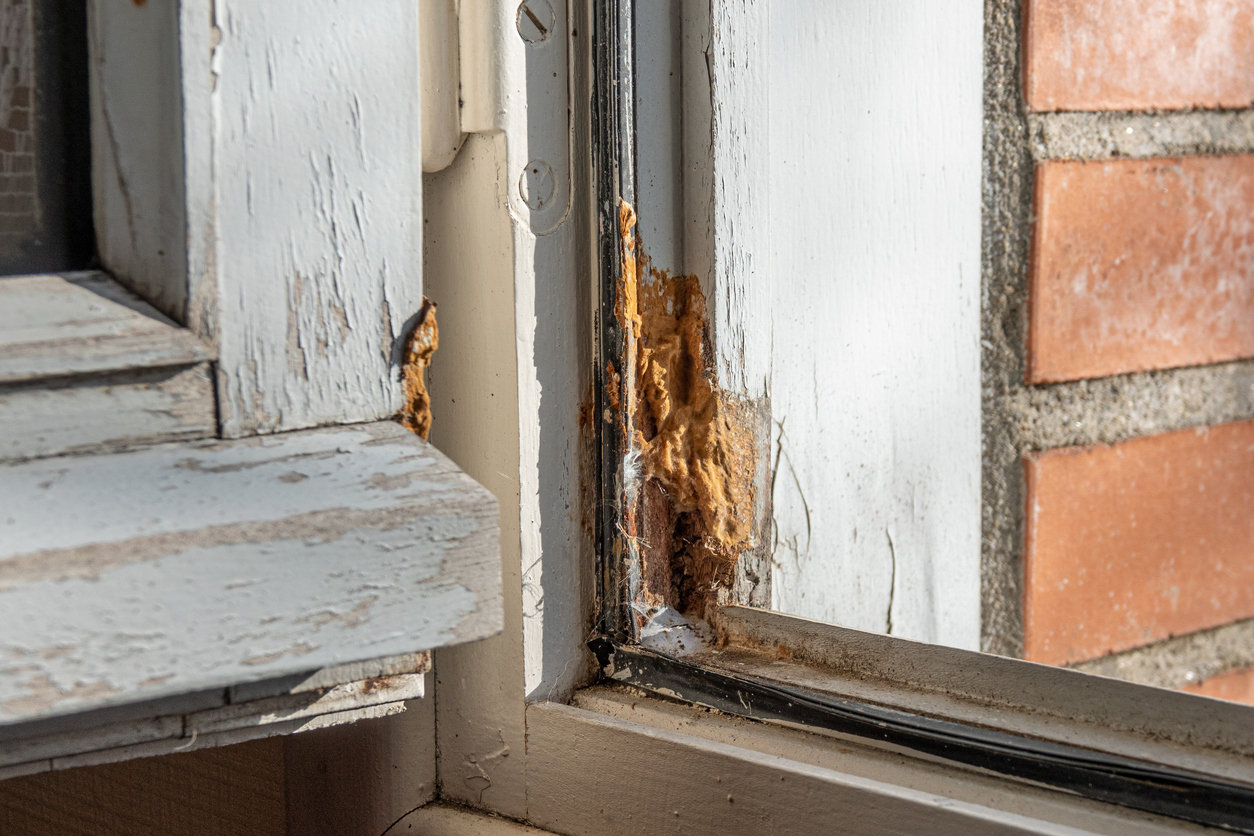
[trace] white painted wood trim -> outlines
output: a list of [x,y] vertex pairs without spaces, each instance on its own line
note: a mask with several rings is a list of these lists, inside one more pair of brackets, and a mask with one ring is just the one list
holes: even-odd
[[335,423],[377,420],[394,414],[401,404],[398,343],[421,303],[421,164],[418,6],[411,0],[382,0],[363,5],[342,0],[303,0],[297,4],[219,0],[213,5],[218,42],[213,49],[214,176],[220,403],[223,435],[231,437]]
[[[526,45],[516,29],[517,2],[462,5],[463,129],[496,132],[469,136],[450,168],[427,177],[428,294],[441,304],[442,341],[430,384],[436,416],[431,441],[498,496],[502,511],[502,574],[506,594],[504,635],[436,653],[441,773],[444,797],[518,816],[525,814],[525,699],[563,698],[590,677],[592,660],[584,648],[592,607],[591,533],[581,525],[583,479],[590,478],[579,421],[580,404],[590,399],[591,355],[588,285],[591,234],[585,212],[569,210],[569,195],[533,210],[518,189],[527,163],[540,155],[560,179],[571,149],[586,150],[586,78],[571,71],[582,66],[582,45],[589,33],[584,3],[551,3],[562,24],[544,44]],[[467,44],[499,44],[483,61],[467,60]]]
[[457,2],[453,0],[419,0],[421,46],[420,50],[422,93],[422,161],[424,173],[440,171],[452,163],[464,139],[460,122],[460,105],[461,89]]
[[528,823],[573,836],[630,832],[730,836],[776,832],[795,834],[964,834],[1047,834],[1076,836],[1087,831],[939,795],[910,789],[690,735],[546,702],[528,708]]
[[0,280],[0,385],[33,382],[52,378],[165,367],[186,366],[213,359],[211,349],[101,272],[82,272],[9,277]]
[[180,6],[196,4],[156,3],[120,3],[109,0],[89,0],[88,8],[89,76],[93,203],[97,245],[102,265],[175,320],[183,323],[188,305],[187,217],[183,163],[184,141],[183,95],[180,89]]
[[[983,2],[882,4],[873,0],[772,0],[769,6],[769,98],[752,123],[769,130],[769,181],[773,459],[773,607],[799,615],[970,650],[980,647],[981,390],[980,375],[980,278],[983,147]],[[728,2],[730,26],[759,25],[759,19]],[[716,68],[740,60],[731,54],[710,58]]]
[[722,607],[716,620],[721,645],[697,655],[692,661],[722,669],[819,690],[920,715],[940,718],[1249,782],[1254,742],[1247,706],[1016,659],[924,643],[751,608]]
[[732,395],[759,400],[770,392],[771,336],[770,221],[768,87],[770,32],[767,0],[710,0],[683,4],[684,198],[684,270],[699,277],[711,311],[713,357],[718,383]]
[[0,725],[290,675],[323,667],[402,654],[491,635],[501,628],[497,502],[442,455],[397,424],[387,422],[238,441],[168,444],[117,454],[32,461],[0,468],[0,669]]
[[[1135,836],[1161,836],[1182,832],[1198,832],[1198,828],[1148,813],[1142,813],[1032,785],[974,769],[958,769],[937,759],[912,757],[898,749],[857,737],[814,733],[802,727],[760,722],[644,695],[634,688],[600,686],[577,693],[573,707],[666,731],[685,734],[767,756],[773,756],[927,794],[944,797],[1083,831]],[[887,809],[869,828],[891,819],[893,810]]]

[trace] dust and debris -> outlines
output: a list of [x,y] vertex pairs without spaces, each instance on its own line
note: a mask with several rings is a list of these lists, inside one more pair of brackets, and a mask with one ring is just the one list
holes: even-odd
[[670,605],[681,611],[700,612],[716,598],[717,590],[729,583],[741,554],[754,545],[753,519],[756,446],[750,418],[743,406],[718,388],[707,356],[708,330],[705,299],[697,276],[676,276],[654,267],[637,234],[635,211],[622,202],[619,215],[623,260],[615,311],[634,359],[634,384],[631,388],[630,446],[641,455],[640,548],[643,603],[653,606]]
[[405,402],[399,415],[400,423],[426,441],[429,435],[432,419],[429,396],[426,387],[425,372],[431,361],[432,356],[438,348],[439,336],[436,314],[437,304],[424,296],[416,322],[408,339],[401,367],[403,389]]

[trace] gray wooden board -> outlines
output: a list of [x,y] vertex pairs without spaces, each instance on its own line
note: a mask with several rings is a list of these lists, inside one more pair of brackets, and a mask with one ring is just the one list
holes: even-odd
[[187,365],[213,359],[211,351],[188,332],[179,328],[149,305],[135,297],[102,272],[85,272],[0,278],[0,383],[9,384],[51,377],[140,368]]
[[401,336],[421,305],[422,216],[418,4],[408,0],[266,2],[215,0],[213,13],[220,39],[212,49],[213,187],[222,435],[233,437],[337,423],[377,420],[396,413],[403,399],[398,374]]
[[0,461],[28,459],[75,452],[91,452],[184,439],[206,438],[215,435],[217,426],[212,374],[208,363],[193,366],[130,371],[100,376],[66,378],[0,387]]
[[432,447],[389,421],[240,440],[169,444],[120,453],[0,465],[0,724],[272,678],[354,661],[398,655],[492,635],[502,625],[497,501]]

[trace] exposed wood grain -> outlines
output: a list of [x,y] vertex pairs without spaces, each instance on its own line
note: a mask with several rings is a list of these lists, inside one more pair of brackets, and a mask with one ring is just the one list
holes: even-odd
[[43,460],[0,467],[0,656],[0,723],[283,676],[330,665],[400,654],[491,635],[501,624],[496,501],[443,456],[396,424],[389,423],[319,430],[245,441],[172,444],[108,455]]
[[773,334],[771,404],[773,424],[774,606],[794,614],[961,647],[978,648],[980,607],[980,291],[983,4],[972,0],[951,4],[774,0],[771,5],[769,109],[757,118],[770,126],[771,325],[751,319]]
[[39,382],[0,388],[0,461],[104,450],[215,435],[217,426],[212,374],[208,363],[192,366],[128,372],[108,376]]
[[419,673],[377,678],[338,685],[323,692],[302,692],[213,709],[188,716],[185,721],[185,729],[194,733],[211,734],[274,723],[305,719],[347,710],[394,702],[421,699],[424,695],[425,674]]
[[218,278],[220,404],[224,434],[229,437],[336,423],[376,420],[394,414],[402,403],[394,344],[421,303],[421,166],[417,5],[409,0],[381,0],[367,4],[336,0],[306,0],[283,4],[220,0],[213,6],[221,41],[215,49],[216,266]]
[[[770,606],[773,570],[770,549],[770,382],[772,358],[770,248],[769,48],[768,3],[763,0],[713,0],[707,3],[682,3],[682,164],[683,270],[699,277],[707,302],[711,372],[739,434],[751,455],[737,469],[752,467],[752,506],[738,512],[751,518],[752,543],[741,553],[722,599],[760,606]],[[640,110],[645,126],[646,165],[656,156],[656,127],[647,123],[663,115],[654,104]],[[674,81],[643,70],[637,84]],[[640,98],[666,96],[662,90],[639,89]]]
[[11,277],[0,280],[0,385],[53,377],[146,368],[188,365],[212,359],[210,349],[101,272]]

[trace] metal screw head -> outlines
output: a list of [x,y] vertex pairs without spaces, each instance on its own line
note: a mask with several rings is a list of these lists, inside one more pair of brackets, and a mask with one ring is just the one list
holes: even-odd
[[523,40],[531,44],[537,44],[546,40],[551,36],[556,24],[555,14],[548,0],[525,0],[519,5],[516,17],[516,23],[518,31]]
[[535,159],[527,163],[520,177],[518,186],[520,194],[525,204],[533,210],[538,210],[548,205],[554,196],[555,188],[555,177],[551,166],[543,160]]

